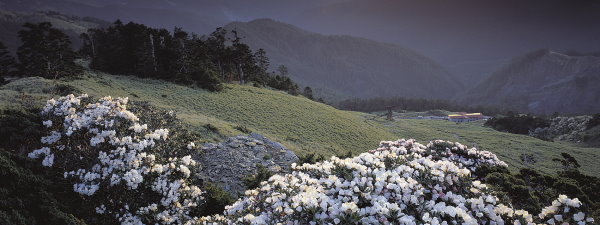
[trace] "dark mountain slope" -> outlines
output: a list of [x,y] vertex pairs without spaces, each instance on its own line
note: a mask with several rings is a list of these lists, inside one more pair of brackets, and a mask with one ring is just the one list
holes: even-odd
[[593,54],[566,54],[548,50],[541,50],[524,55],[514,60],[508,65],[471,90],[463,98],[463,102],[468,103],[488,105],[502,105],[513,109],[527,111],[535,113],[550,113],[557,112],[577,114],[596,112],[600,111],[600,56]]
[[15,11],[33,12],[38,11],[56,11],[64,14],[82,17],[92,17],[112,22],[119,19],[125,22],[132,21],[145,24],[149,26],[172,29],[176,26],[198,33],[206,33],[212,31],[215,27],[220,26],[230,21],[215,2],[197,1],[188,0],[175,2],[162,0],[133,0],[127,1],[109,0],[105,1],[93,0],[46,0],[42,1],[34,0],[0,0],[0,9]]
[[444,66],[454,74],[464,79],[465,83],[478,83],[507,63],[512,57],[543,48],[585,51],[600,51],[600,1],[594,0],[455,0],[451,1],[441,0],[350,0],[305,11],[287,22],[312,31],[327,34],[347,34],[400,45],[407,47],[430,57]]
[[81,41],[78,36],[89,29],[107,25],[108,22],[92,18],[83,18],[61,15],[63,14],[44,12],[17,12],[0,10],[0,39],[13,53],[21,43],[18,37],[18,31],[22,29],[22,25],[27,22],[33,23],[46,22],[51,22],[53,26],[65,32],[70,37],[74,47],[76,48],[81,45]]
[[388,44],[350,36],[328,36],[306,31],[291,25],[278,22],[268,19],[259,19],[247,23],[239,22],[228,24],[225,28],[229,30],[237,30],[245,42],[255,49],[262,48],[266,50],[271,61],[271,66],[274,68],[282,64],[288,67],[292,78],[303,85],[307,85],[337,92],[342,97],[360,97],[397,96],[431,98],[448,98],[461,91],[461,85],[442,67],[428,58],[412,51],[393,44]]

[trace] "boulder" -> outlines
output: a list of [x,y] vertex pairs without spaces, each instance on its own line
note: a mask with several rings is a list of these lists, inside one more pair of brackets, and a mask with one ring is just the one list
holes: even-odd
[[197,177],[205,182],[209,182],[217,185],[234,196],[238,196],[244,193],[246,188],[243,182],[244,178],[257,173],[257,164],[262,165],[274,173],[286,173],[290,171],[290,165],[298,160],[298,157],[292,152],[279,143],[270,140],[259,134],[252,133],[248,136],[239,136],[231,137],[220,143],[216,144],[212,143],[204,144],[198,154],[194,155],[194,159],[201,164]]

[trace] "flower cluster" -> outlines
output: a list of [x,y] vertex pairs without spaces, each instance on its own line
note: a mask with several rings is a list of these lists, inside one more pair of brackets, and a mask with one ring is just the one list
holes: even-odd
[[170,134],[167,129],[150,130],[147,124],[140,124],[140,119],[133,113],[127,110],[128,98],[117,98],[105,97],[96,102],[91,102],[87,95],[78,96],[70,95],[55,100],[50,99],[41,113],[48,119],[42,123],[50,130],[49,135],[40,140],[45,146],[28,154],[32,158],[43,158],[42,162],[43,166],[57,166],[66,170],[64,177],[73,181],[73,190],[100,202],[96,213],[110,215],[123,224],[159,223],[166,224],[181,224],[194,220],[189,214],[202,200],[202,191],[196,186],[190,183],[192,171],[197,165],[191,156],[173,157],[162,155],[156,150],[161,143],[166,142]]
[[407,140],[403,139],[395,141],[381,141],[379,148],[373,151],[379,151],[400,150],[400,154],[416,153],[430,159],[452,161],[460,167],[469,169],[473,173],[480,165],[498,166],[507,167],[508,165],[502,161],[494,154],[488,151],[482,151],[473,147],[469,148],[465,145],[459,143],[440,140],[431,141],[426,145],[419,144],[412,139]]
[[[477,164],[486,163],[503,166],[507,165],[491,153],[469,149],[457,143],[435,141],[425,146],[410,140],[401,140],[394,142],[382,142],[379,149],[367,152],[353,158],[342,159],[334,157],[327,161],[314,164],[292,165],[293,169],[292,174],[272,176],[257,189],[246,191],[245,196],[232,205],[226,207],[224,214],[200,218],[199,222],[205,224],[393,224],[532,224],[541,221],[551,213],[567,213],[571,213],[573,220],[583,224],[594,221],[578,210],[580,204],[577,199],[569,199],[561,196],[557,202],[569,202],[570,211],[546,210],[546,214],[535,215],[523,210],[516,210],[500,201],[486,185],[472,179],[470,168]],[[441,149],[440,145],[448,146]]]

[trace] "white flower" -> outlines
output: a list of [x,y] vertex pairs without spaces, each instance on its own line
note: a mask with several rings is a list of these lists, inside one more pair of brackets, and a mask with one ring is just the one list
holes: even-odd
[[188,149],[191,150],[195,148],[195,143],[194,142],[190,142],[187,146]]
[[[194,218],[188,214],[202,202],[202,190],[196,186],[190,185],[191,168],[197,163],[189,156],[167,160],[170,152],[164,153],[153,149],[159,142],[167,140],[169,132],[167,129],[156,129],[150,132],[146,124],[140,124],[137,116],[126,109],[127,98],[104,97],[95,103],[87,103],[87,95],[76,96],[68,95],[55,100],[49,100],[41,113],[50,119],[42,121],[44,126],[52,129],[41,140],[43,147],[28,153],[29,158],[37,159],[43,156],[42,165],[53,166],[59,161],[66,171],[63,176],[74,181],[73,190],[81,195],[90,196],[95,195],[101,188],[112,192],[109,196],[123,195],[113,199],[100,197],[96,213],[109,215],[123,224],[142,224],[142,217],[153,223],[170,224],[174,223],[187,224],[194,222]],[[138,201],[131,191],[148,184],[147,189],[155,192],[161,198],[155,203],[150,203],[146,206],[130,207],[129,201]],[[81,143],[80,137],[89,137],[89,146]],[[83,162],[64,162],[68,158],[75,158]],[[120,189],[122,180],[126,189]],[[78,168],[79,165],[88,165],[83,168]]]
[[52,124],[53,124],[51,120],[45,120],[47,121],[43,121],[43,125],[48,128],[52,126]]
[[585,219],[585,214],[582,212],[578,212],[580,213],[577,213],[573,215],[573,219],[577,222],[581,221]]

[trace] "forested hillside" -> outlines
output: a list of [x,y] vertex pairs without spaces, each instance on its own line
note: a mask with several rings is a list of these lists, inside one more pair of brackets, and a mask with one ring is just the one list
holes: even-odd
[[301,84],[324,89],[325,93],[335,92],[337,96],[350,97],[369,97],[396,96],[430,98],[451,98],[454,94],[462,91],[462,84],[437,63],[426,57],[403,47],[350,36],[330,36],[306,31],[294,26],[268,19],[260,19],[245,23],[240,22],[228,24],[225,29],[236,30],[246,44],[255,50],[261,48],[266,50],[273,66],[284,65],[289,68],[289,76]]

